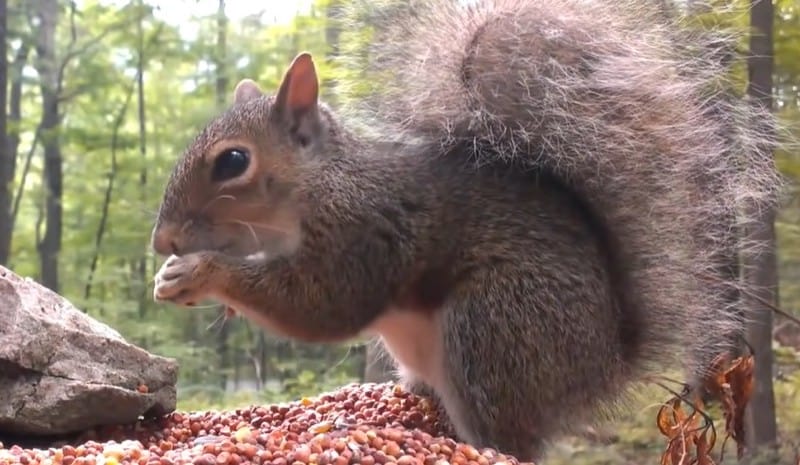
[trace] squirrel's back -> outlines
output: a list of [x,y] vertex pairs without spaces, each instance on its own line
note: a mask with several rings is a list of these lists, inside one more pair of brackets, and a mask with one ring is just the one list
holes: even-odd
[[776,143],[776,126],[770,112],[734,94],[730,80],[734,34],[702,32],[689,27],[686,18],[663,10],[652,0],[478,0],[474,1],[432,0],[404,6],[391,2],[365,8],[376,14],[366,19],[376,32],[366,57],[343,55],[358,67],[361,80],[371,84],[366,97],[358,95],[357,117],[366,116],[382,136],[419,140],[430,147],[431,156],[458,152],[479,166],[496,163],[546,173],[564,183],[580,199],[602,228],[624,309],[636,319],[639,342],[630,361],[642,369],[679,358],[698,377],[713,356],[730,348],[742,326],[739,297],[740,286],[733,263],[739,253],[761,245],[744,242],[740,230],[751,220],[742,213],[776,203],[780,182],[770,154]]

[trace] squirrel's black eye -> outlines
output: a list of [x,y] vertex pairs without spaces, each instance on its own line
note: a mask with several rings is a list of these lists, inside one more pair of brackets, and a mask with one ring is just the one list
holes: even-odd
[[212,175],[213,181],[222,181],[234,178],[244,173],[249,165],[249,156],[247,152],[237,149],[228,149],[219,154],[215,160]]

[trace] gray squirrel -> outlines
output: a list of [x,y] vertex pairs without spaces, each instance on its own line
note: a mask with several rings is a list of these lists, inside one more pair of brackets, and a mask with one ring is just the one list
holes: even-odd
[[335,342],[375,333],[396,362],[399,374],[410,390],[435,397],[461,440],[528,459],[541,457],[549,440],[615,410],[627,388],[668,367],[684,366],[690,386],[699,387],[714,356],[736,350],[746,316],[735,257],[762,245],[743,240],[741,232],[752,219],[742,213],[776,205],[781,184],[770,153],[777,144],[775,119],[768,112],[736,94],[729,80],[731,35],[693,30],[679,14],[666,13],[649,0],[492,0],[481,1],[433,0],[394,10],[381,21],[366,57],[352,57],[367,91],[350,100],[359,104],[336,112],[319,100],[319,80],[311,54],[299,53],[272,94],[246,78],[235,87],[233,106],[212,120],[188,147],[168,180],[152,238],[155,252],[169,256],[155,278],[154,299],[189,306],[206,299],[218,301],[265,328],[305,341]]

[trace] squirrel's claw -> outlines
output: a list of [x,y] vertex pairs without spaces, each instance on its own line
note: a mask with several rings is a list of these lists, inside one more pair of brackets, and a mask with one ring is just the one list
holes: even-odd
[[207,257],[202,253],[194,253],[183,256],[170,256],[163,264],[155,277],[154,300],[158,302],[169,301],[182,306],[194,306],[196,302],[208,296],[207,281],[207,271],[209,270]]

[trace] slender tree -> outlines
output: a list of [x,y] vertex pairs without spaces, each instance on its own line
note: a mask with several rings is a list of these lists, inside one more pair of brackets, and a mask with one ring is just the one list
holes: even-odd
[[6,0],[0,0],[0,264],[7,264],[10,254],[11,237],[12,233],[11,216],[13,169],[12,153],[8,138],[7,121],[8,64],[7,57],[7,28],[8,20]]
[[41,283],[57,293],[59,288],[58,258],[61,249],[63,212],[62,200],[63,192],[63,163],[60,142],[60,100],[61,74],[56,58],[56,31],[59,18],[59,6],[57,0],[39,0],[34,15],[37,33],[36,47],[37,55],[35,66],[40,78],[42,116],[40,125],[44,152],[45,196],[44,225],[45,231],[37,245],[40,258]]
[[[765,250],[758,254],[749,254],[743,258],[743,278],[754,287],[757,299],[753,299],[752,314],[747,333],[748,339],[755,352],[755,379],[753,396],[747,411],[747,436],[746,441],[751,452],[775,445],[777,437],[775,413],[775,402],[772,383],[773,371],[772,337],[773,315],[769,304],[777,305],[778,295],[778,281],[775,248],[775,212],[771,208],[752,212],[760,221],[748,232],[751,238],[767,244]],[[772,109],[773,65],[773,30],[774,14],[772,0],[751,0],[751,29],[748,68],[749,77],[747,93],[753,99],[753,104]]]
[[[145,89],[144,81],[146,76],[144,67],[145,59],[144,23],[145,15],[145,7],[144,0],[139,0],[139,19],[137,23],[137,83],[137,102],[139,134],[139,153],[141,161],[139,176],[139,193],[141,205],[145,205],[147,200],[147,182],[148,176],[147,157]],[[144,319],[149,298],[147,283],[147,257],[144,250],[136,265],[136,271],[137,277],[136,282],[139,290],[138,295],[138,310],[140,319]]]
[[[215,102],[219,110],[226,104],[229,91],[229,85],[227,59],[227,34],[228,20],[225,9],[225,0],[218,0],[218,6],[216,18],[217,33],[216,50],[214,55],[215,67]],[[231,356],[230,337],[231,327],[230,322],[222,320],[217,333],[217,350],[219,357],[218,381],[221,389],[226,390],[228,376],[228,372],[231,367]],[[220,313],[225,311],[224,307],[219,307]]]
[[84,299],[88,301],[91,296],[92,287],[101,252],[101,246],[108,224],[112,199],[116,180],[119,172],[118,165],[118,158],[120,131],[125,119],[133,95],[134,85],[131,84],[127,93],[126,98],[114,119],[109,149],[110,159],[110,164],[107,176],[107,184],[104,192],[100,219],[95,236],[95,246],[84,290]]
[[[16,172],[20,143],[20,137],[22,114],[23,71],[28,61],[31,49],[31,37],[22,36],[9,70],[10,87],[8,99],[8,115],[6,132],[7,138],[8,169],[6,173],[9,180],[7,187],[11,190]],[[5,228],[0,235],[1,249],[10,251],[14,228],[19,208],[22,192],[30,165],[30,160],[33,154],[31,150],[23,168],[23,175],[16,190],[8,218],[4,217],[0,229]],[[38,143],[38,130],[36,130],[35,144],[31,144],[33,150]],[[11,264],[11,257],[9,253],[6,263]]]

